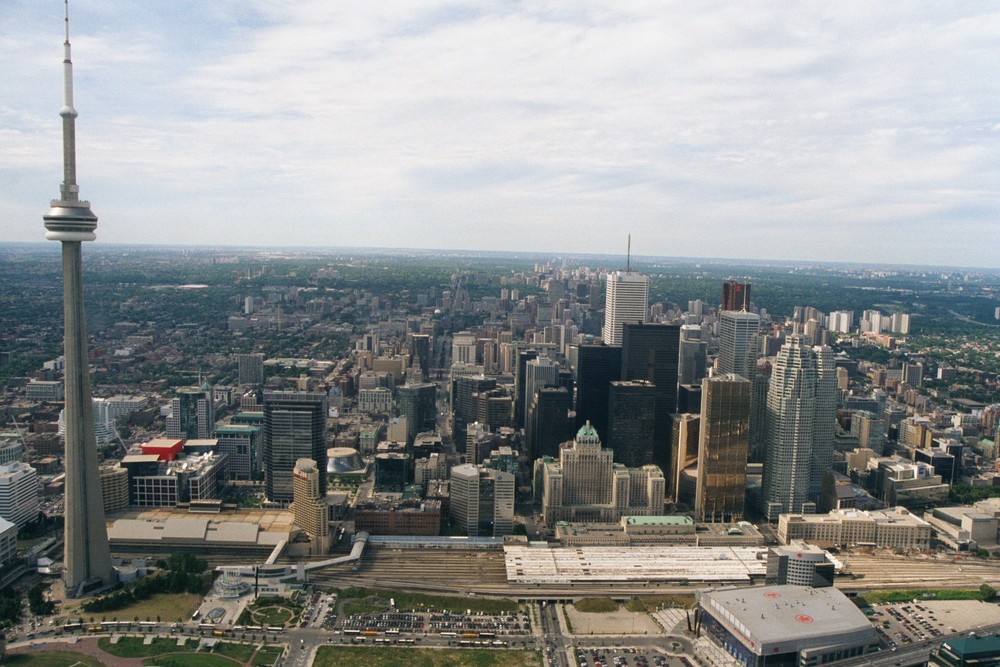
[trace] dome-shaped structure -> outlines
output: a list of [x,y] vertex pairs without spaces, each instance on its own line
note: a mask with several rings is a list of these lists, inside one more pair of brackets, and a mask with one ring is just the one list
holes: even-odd
[[363,471],[364,465],[360,455],[356,449],[348,447],[336,447],[328,449],[327,456],[328,454],[327,472],[330,474],[343,474]]

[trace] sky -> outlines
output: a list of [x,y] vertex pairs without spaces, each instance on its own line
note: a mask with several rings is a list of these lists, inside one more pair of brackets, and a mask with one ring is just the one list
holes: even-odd
[[[214,245],[395,247],[577,253],[624,253],[629,233],[635,255],[841,261],[1000,267],[1000,6],[996,3],[765,2],[565,1],[486,2],[277,0],[71,0],[80,193],[99,217],[98,242]],[[0,0],[0,241],[43,241],[42,216],[61,181],[62,0]]]

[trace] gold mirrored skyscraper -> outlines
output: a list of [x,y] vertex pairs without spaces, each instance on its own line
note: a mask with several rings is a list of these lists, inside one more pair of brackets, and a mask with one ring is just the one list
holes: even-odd
[[702,380],[702,396],[695,507],[697,520],[705,522],[732,522],[744,519],[746,472],[749,444],[749,425],[752,385],[748,380],[736,374],[731,373]]

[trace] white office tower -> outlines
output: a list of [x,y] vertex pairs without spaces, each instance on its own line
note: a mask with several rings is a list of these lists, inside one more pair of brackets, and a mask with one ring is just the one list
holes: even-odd
[[845,334],[850,333],[853,327],[854,314],[853,311],[833,311],[827,317],[827,328],[832,331]]
[[[97,445],[105,445],[111,443],[115,438],[117,433],[111,404],[105,398],[92,398],[93,409],[94,431]],[[65,439],[66,427],[65,409],[59,412],[57,426],[59,436]]]
[[765,424],[765,459],[762,490],[762,511],[769,520],[777,520],[779,513],[803,513],[803,505],[809,503],[810,493],[817,493],[823,472],[831,466],[836,410],[836,376],[830,347],[808,348],[801,337],[793,336],[783,345],[776,358],[768,391]]
[[758,314],[742,311],[723,311],[720,315],[720,333],[718,367],[719,374],[736,374],[751,381],[756,373],[756,366],[759,343],[760,318]]
[[680,329],[680,349],[678,371],[678,384],[693,384],[699,382],[705,377],[707,368],[707,342],[701,338],[703,329],[698,325],[682,325]]
[[910,331],[910,315],[905,313],[894,313],[891,318],[891,328],[892,332],[907,335]]
[[34,468],[27,464],[19,461],[0,466],[0,517],[15,524],[20,528],[39,517],[39,490],[38,477]]
[[535,393],[539,389],[558,385],[560,365],[546,356],[542,356],[525,363],[525,393],[524,414],[527,415],[529,406],[531,406]]
[[461,363],[473,365],[476,363],[477,339],[476,335],[467,331],[463,331],[454,334],[452,342],[452,363]]
[[637,272],[627,271],[616,271],[607,273],[605,317],[602,336],[606,345],[622,345],[622,324],[627,323],[643,323],[647,321],[649,277]]

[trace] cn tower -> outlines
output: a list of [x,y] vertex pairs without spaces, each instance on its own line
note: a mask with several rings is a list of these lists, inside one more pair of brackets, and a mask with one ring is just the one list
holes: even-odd
[[82,280],[82,242],[95,240],[97,218],[91,210],[89,202],[80,200],[76,179],[75,124],[77,113],[73,105],[73,88],[69,33],[68,0],[65,0],[64,85],[64,102],[60,112],[62,120],[64,177],[59,199],[52,200],[50,208],[43,217],[47,240],[60,241],[62,248],[62,267],[64,287],[65,421],[65,522],[64,581],[67,596],[77,597],[112,584],[114,579],[98,472],[97,449],[94,429]]

